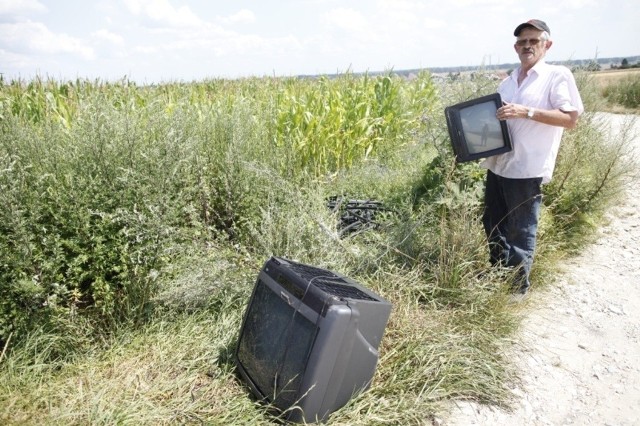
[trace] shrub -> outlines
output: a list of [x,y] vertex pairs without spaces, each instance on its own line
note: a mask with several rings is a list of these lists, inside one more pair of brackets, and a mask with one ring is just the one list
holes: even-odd
[[602,90],[602,95],[611,103],[618,104],[631,109],[636,109],[640,108],[640,73],[636,72],[617,82],[605,86]]

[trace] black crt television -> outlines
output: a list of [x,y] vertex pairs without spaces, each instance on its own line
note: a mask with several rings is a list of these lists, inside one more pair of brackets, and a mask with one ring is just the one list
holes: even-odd
[[506,121],[501,121],[496,118],[496,111],[502,104],[501,96],[497,93],[456,104],[445,108],[445,116],[453,149],[457,162],[466,162],[501,154],[512,150],[512,145]]
[[271,405],[283,419],[294,422],[324,422],[331,413],[345,405],[354,395],[368,388],[373,378],[379,357],[378,350],[392,307],[389,302],[346,276],[324,269],[272,256],[260,271],[245,312],[235,352],[235,363],[240,376],[259,400]]

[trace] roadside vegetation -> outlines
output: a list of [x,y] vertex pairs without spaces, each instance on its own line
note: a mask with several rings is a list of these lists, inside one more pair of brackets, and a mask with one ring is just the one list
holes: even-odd
[[[391,73],[376,76],[344,74],[332,79],[262,78],[139,86],[129,81],[2,81],[0,85],[0,266],[0,420],[4,424],[272,424],[278,420],[255,402],[235,374],[232,355],[245,306],[261,265],[271,254],[331,269],[354,278],[392,302],[393,310],[381,348],[381,358],[371,388],[331,416],[331,424],[420,424],[440,410],[442,404],[458,397],[502,405],[510,403],[506,382],[518,377],[504,351],[519,327],[523,307],[507,304],[507,272],[489,268],[480,216],[484,172],[476,163],[454,164],[443,114],[444,106],[494,92],[498,83],[482,73],[436,83],[427,72],[406,80]],[[559,262],[589,241],[604,212],[615,202],[633,166],[624,152],[629,133],[611,134],[595,112],[603,109],[604,101],[591,74],[577,75],[587,109],[577,129],[566,133],[553,183],[547,186],[533,282],[537,290],[550,281]],[[383,201],[385,212],[378,217],[379,228],[341,236],[338,215],[326,207],[329,196]]]
[[640,111],[640,69],[637,65],[632,68],[624,68],[598,72],[593,75],[598,85],[599,92],[606,101],[605,109],[612,112],[619,113],[629,113],[638,114]]

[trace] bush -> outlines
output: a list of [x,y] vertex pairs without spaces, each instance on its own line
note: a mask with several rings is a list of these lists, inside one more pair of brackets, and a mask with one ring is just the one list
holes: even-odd
[[632,109],[636,109],[640,108],[640,73],[637,72],[619,81],[606,86],[602,90],[602,95],[611,103],[617,104]]
[[595,84],[593,80],[583,75],[578,77],[579,90],[584,93],[585,113],[580,117],[578,127],[564,133],[552,182],[545,186],[545,227],[541,231],[549,246],[566,251],[574,251],[590,240],[593,229],[606,210],[622,196],[622,189],[627,179],[635,173],[636,159],[631,155],[629,142],[633,137],[632,130],[634,119],[627,120],[621,127],[620,132],[612,132],[608,117],[593,111],[602,106],[599,98],[593,96]]

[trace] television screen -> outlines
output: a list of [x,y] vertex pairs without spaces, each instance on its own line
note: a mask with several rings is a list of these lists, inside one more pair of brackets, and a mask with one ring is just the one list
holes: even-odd
[[467,101],[445,108],[445,116],[453,149],[458,162],[465,162],[487,157],[511,151],[512,147],[506,121],[501,121],[496,118],[496,111],[502,104],[501,96],[497,93]]
[[345,405],[354,395],[368,387],[373,377],[378,359],[378,348],[391,311],[391,304],[351,279],[331,271],[273,256],[265,264],[259,274],[245,313],[236,348],[235,359],[238,372],[256,397],[277,409],[286,420],[297,422],[309,422],[324,421],[334,411]]

